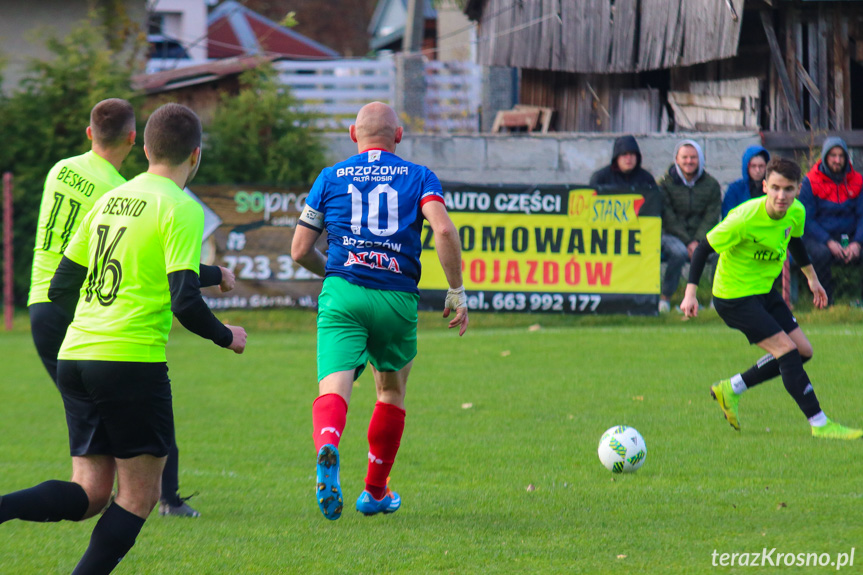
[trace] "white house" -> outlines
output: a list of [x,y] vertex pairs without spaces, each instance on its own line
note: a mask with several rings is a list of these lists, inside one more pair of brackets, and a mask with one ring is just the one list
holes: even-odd
[[147,10],[149,15],[148,28],[148,35],[151,40],[160,36],[164,39],[177,41],[185,50],[189,58],[194,61],[203,61],[207,59],[208,11],[208,2],[204,0],[147,0]]

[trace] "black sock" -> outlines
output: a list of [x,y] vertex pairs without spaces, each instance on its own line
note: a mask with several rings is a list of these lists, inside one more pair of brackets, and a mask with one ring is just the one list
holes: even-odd
[[[772,354],[767,354],[761,358],[748,370],[741,374],[743,381],[747,388],[753,387],[776,377],[780,375],[779,363],[775,359]],[[811,357],[807,357],[801,356],[802,363],[805,364]]]
[[799,351],[795,349],[778,358],[778,363],[783,382],[788,393],[792,396],[807,419],[812,417],[821,411],[820,405],[808,376],[803,368],[802,360]]
[[178,472],[178,462],[179,452],[175,441],[170,448],[162,475],[161,482],[161,500],[166,502],[175,507],[182,504],[179,497]]
[[13,519],[37,522],[55,522],[63,520],[78,521],[83,518],[90,504],[88,496],[82,487],[76,483],[53,480],[49,480],[31,488],[4,495],[0,500],[0,523]]
[[89,546],[87,550],[71,575],[100,575],[110,573],[125,556],[134,544],[137,536],[146,521],[124,509],[113,501],[97,523],[92,533]]

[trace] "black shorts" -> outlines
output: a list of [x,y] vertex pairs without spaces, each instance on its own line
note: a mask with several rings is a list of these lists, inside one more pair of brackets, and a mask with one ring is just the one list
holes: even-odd
[[731,299],[713,298],[714,306],[718,314],[729,327],[739,330],[746,336],[750,344],[756,344],[780,332],[790,333],[799,327],[795,318],[780,294],[775,289],[766,294]]
[[72,456],[93,455],[107,455],[124,459],[146,454],[158,457],[166,456],[174,440],[174,428],[171,387],[166,363],[124,362],[85,360],[60,360],[58,366],[58,385],[64,402]]
[[57,304],[50,302],[41,302],[29,305],[29,312],[31,327],[31,332],[36,349],[42,362],[55,384],[57,384],[57,357],[68,327],[72,318]]

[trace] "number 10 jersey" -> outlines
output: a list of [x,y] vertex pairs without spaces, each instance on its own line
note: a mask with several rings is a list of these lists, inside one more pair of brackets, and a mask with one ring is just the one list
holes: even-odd
[[394,154],[383,150],[370,149],[323,170],[315,182],[306,201],[309,207],[323,215],[323,224],[328,234],[328,246],[326,274],[339,276],[356,285],[378,289],[417,293],[421,270],[420,262],[422,221],[421,206],[428,201],[443,201],[441,184],[436,175],[426,167],[406,161]]

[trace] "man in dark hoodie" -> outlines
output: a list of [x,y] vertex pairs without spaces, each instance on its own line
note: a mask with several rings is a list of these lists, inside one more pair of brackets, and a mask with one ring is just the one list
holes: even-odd
[[655,178],[646,170],[641,167],[642,156],[636,139],[629,134],[618,138],[614,141],[611,164],[597,171],[591,176],[589,186],[597,188],[614,188],[622,190],[631,190],[647,188],[656,188]]
[[742,158],[742,178],[731,183],[727,189],[722,202],[721,216],[724,220],[730,210],[748,200],[764,196],[763,183],[766,171],[766,166],[770,159],[770,155],[766,149],[758,144],[746,148]]
[[829,137],[823,144],[821,158],[811,169],[803,180],[799,199],[806,209],[805,231],[803,239],[815,269],[827,294],[829,303],[833,304],[833,288],[831,264],[861,264],[861,246],[863,242],[863,176],[852,168],[846,143],[838,137]]
[[695,249],[708,233],[719,221],[721,209],[721,190],[717,180],[704,171],[704,155],[700,146],[693,140],[683,140],[675,147],[675,160],[658,183],[663,196],[662,235],[661,244],[662,256],[667,264],[661,287],[659,312],[670,311],[670,299],[678,287],[682,268],[690,260]]

